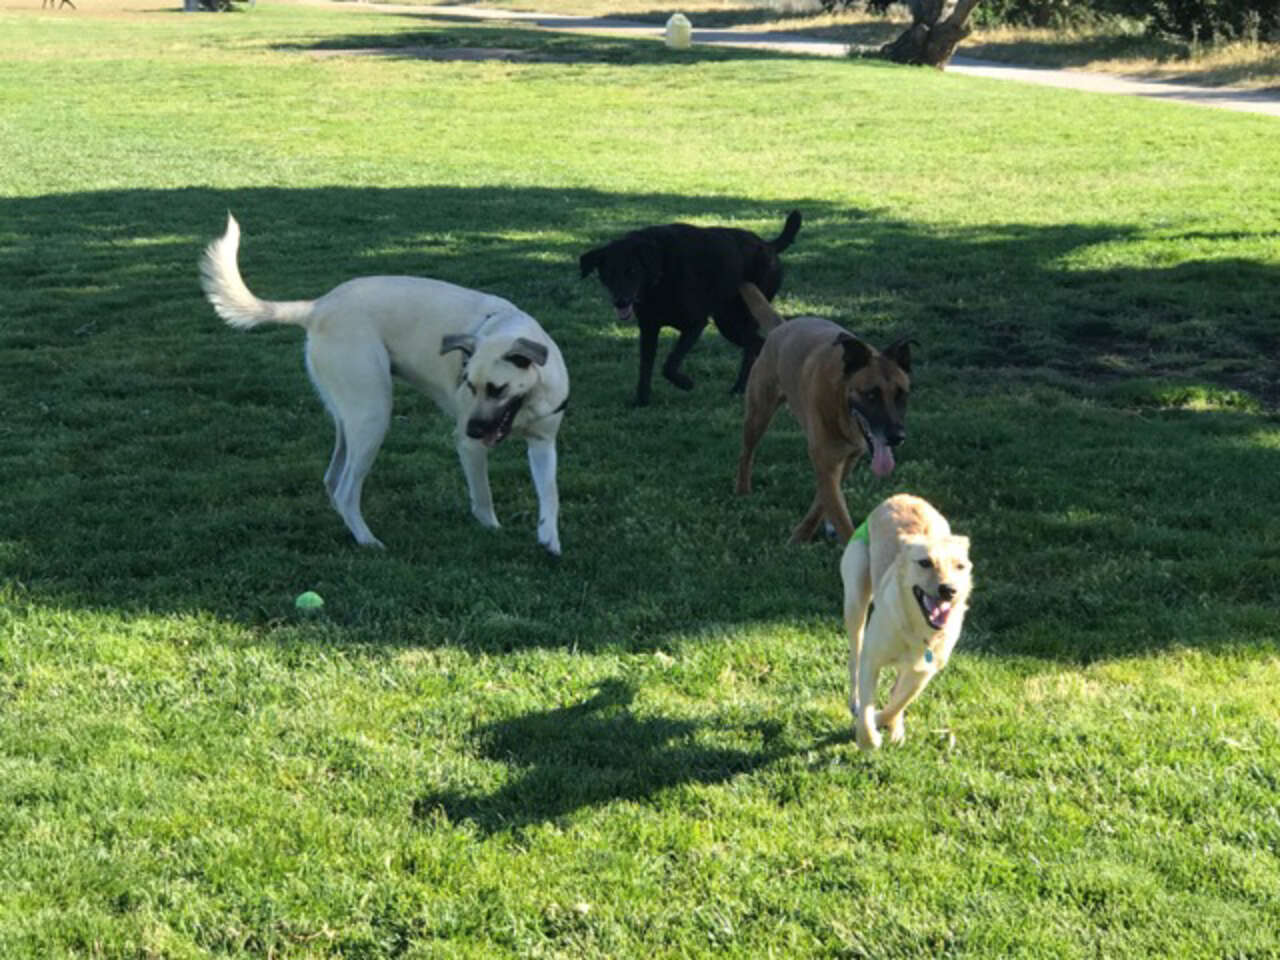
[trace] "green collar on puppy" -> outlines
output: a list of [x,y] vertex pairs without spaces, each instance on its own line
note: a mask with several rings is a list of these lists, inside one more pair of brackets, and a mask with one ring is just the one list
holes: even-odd
[[857,540],[869,545],[868,520],[864,520],[855,530],[851,537],[850,542]]

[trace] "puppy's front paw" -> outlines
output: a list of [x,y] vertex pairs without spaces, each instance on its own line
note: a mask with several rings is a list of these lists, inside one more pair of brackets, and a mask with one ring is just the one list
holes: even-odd
[[858,747],[864,752],[871,752],[877,750],[881,747],[882,739],[880,733],[872,727],[867,726],[860,718],[855,723],[855,736]]
[[896,745],[901,745],[905,739],[905,720],[903,715],[899,714],[888,726],[888,738],[890,743]]

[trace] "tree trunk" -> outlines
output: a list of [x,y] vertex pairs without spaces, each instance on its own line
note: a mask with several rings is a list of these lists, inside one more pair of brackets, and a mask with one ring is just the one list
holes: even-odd
[[949,60],[958,44],[972,31],[964,24],[980,0],[958,0],[950,15],[939,23],[946,0],[912,0],[913,24],[895,40],[880,48],[879,55],[894,62],[913,65],[926,65],[943,68]]

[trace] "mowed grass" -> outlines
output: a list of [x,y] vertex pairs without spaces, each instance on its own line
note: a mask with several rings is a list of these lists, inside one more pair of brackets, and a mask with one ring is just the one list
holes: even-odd
[[[0,661],[0,955],[7,957],[993,957],[1270,957],[1280,955],[1280,602],[1279,131],[1269,118],[998,83],[880,64],[697,50],[366,11],[274,5],[223,17],[84,5],[76,15],[0,10]],[[598,283],[578,279],[577,254],[635,225],[681,219],[776,232],[792,207],[807,218],[787,263],[781,310],[829,315],[879,344],[906,330],[919,339],[908,441],[887,483],[857,469],[846,489],[855,515],[899,489],[925,495],[973,539],[977,589],[958,655],[909,713],[907,745],[864,758],[850,742],[836,544],[783,545],[813,492],[802,435],[784,413],[760,449],[754,495],[732,495],[742,407],[727,392],[737,357],[712,330],[690,359],[691,395],[657,381],[652,407],[634,410],[635,331],[616,325]],[[472,522],[446,423],[419,394],[397,392],[397,417],[366,490],[365,514],[389,550],[358,550],[323,497],[331,430],[302,368],[298,330],[229,331],[200,297],[194,264],[231,209],[245,230],[241,267],[255,292],[278,299],[314,296],[356,273],[432,275],[506,295],[537,316],[566,352],[574,390],[561,441],[562,559],[535,546],[536,507],[521,449],[510,443],[492,457],[500,532]],[[430,60],[432,50],[498,48],[510,59]],[[310,588],[326,598],[323,614],[300,618],[292,598]]]

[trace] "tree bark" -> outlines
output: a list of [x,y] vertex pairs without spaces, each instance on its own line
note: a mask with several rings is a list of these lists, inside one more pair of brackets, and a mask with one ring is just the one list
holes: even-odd
[[972,31],[964,24],[980,0],[958,0],[949,17],[939,22],[946,0],[912,0],[913,24],[896,39],[880,48],[879,55],[894,62],[913,65],[926,65],[943,68],[960,42]]

